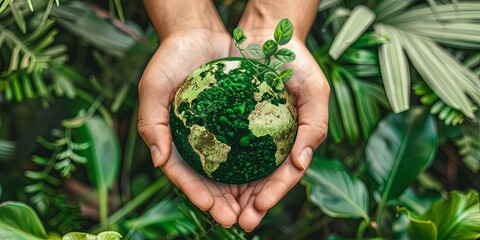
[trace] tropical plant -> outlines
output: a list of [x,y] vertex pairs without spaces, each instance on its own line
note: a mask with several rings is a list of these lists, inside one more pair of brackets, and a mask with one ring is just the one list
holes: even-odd
[[[149,152],[136,132],[138,98],[136,86],[146,63],[159,43],[140,2],[115,0],[104,1],[0,0],[0,203],[0,235],[0,239],[188,239],[288,239],[364,239],[475,239],[480,237],[480,214],[479,205],[480,133],[478,109],[480,105],[480,1],[322,0],[318,10],[318,15],[307,41],[307,45],[329,80],[332,90],[329,106],[329,136],[317,150],[313,161],[303,180],[279,204],[269,211],[261,225],[251,233],[245,233],[237,226],[227,229],[220,226],[206,213],[197,209],[168,180],[160,171],[152,167]],[[246,1],[218,1],[216,5],[229,31],[233,31]]]

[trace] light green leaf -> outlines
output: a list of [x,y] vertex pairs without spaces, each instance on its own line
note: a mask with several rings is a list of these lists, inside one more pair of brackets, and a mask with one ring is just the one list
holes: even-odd
[[414,0],[404,0],[400,1],[396,0],[385,0],[376,6],[375,11],[377,14],[377,19],[380,20],[391,16],[395,14],[397,14],[401,11],[405,9],[413,3],[416,1]]
[[357,40],[373,22],[375,18],[375,14],[366,7],[362,5],[360,5],[353,9],[349,17],[346,21],[335,38],[331,46],[329,51],[329,55],[335,60],[339,58],[347,48]]
[[444,102],[450,106],[461,111],[470,118],[474,118],[472,106],[467,96],[467,93],[475,102],[480,103],[480,82],[479,78],[444,49],[439,46],[431,40],[419,37],[408,33],[402,32],[402,37],[405,41],[404,47],[408,56],[415,68],[429,86],[438,96]]
[[[436,9],[441,16],[442,21],[466,21],[476,20],[480,19],[480,3],[471,1],[472,2],[461,2],[457,4],[457,8],[454,4],[437,5]],[[404,24],[408,24],[412,22],[417,22],[438,21],[437,16],[432,12],[431,8],[427,5],[423,4],[424,5],[419,5],[400,14],[392,16],[390,16],[385,20],[389,22],[387,23],[398,24],[402,23]],[[395,1],[400,3],[405,1]]]
[[283,65],[285,63],[277,59],[272,59],[268,65],[268,67],[273,68],[271,69],[277,70],[281,68]]
[[286,69],[280,73],[279,76],[282,80],[284,83],[291,79],[291,76],[292,78],[294,72],[293,69]]
[[374,27],[377,34],[387,37],[388,41],[382,44],[379,49],[379,60],[385,91],[393,111],[398,113],[409,109],[410,101],[410,76],[408,62],[401,45],[402,39],[395,29],[381,24],[376,24]]
[[262,46],[258,44],[254,43],[250,43],[245,50],[245,51],[250,58],[255,59],[264,59],[265,57],[265,56],[262,50]]
[[410,211],[413,216],[418,217],[422,215],[424,213],[431,207],[433,203],[443,198],[440,196],[442,195],[433,193],[424,194],[420,195],[414,191],[412,187],[409,187],[399,199],[402,204],[403,205]]
[[27,29],[27,28],[24,16],[22,11],[19,9],[18,8],[17,4],[16,4],[13,2],[10,6],[11,12],[15,22],[21,33],[25,34]]
[[337,5],[338,3],[339,5],[340,0],[322,0],[319,5],[318,8],[318,12],[320,12],[324,10],[328,9]]
[[355,219],[362,218],[369,222],[368,211],[368,192],[363,182],[357,178],[352,176],[346,172],[341,162],[337,160],[323,160],[314,158],[305,176],[305,181],[310,184],[311,190],[310,197],[313,203],[317,205],[324,213],[332,217],[339,218],[353,218]]
[[434,120],[424,109],[419,108],[415,108],[400,114],[390,114],[382,121],[378,125],[377,129],[373,132],[368,140],[366,147],[366,158],[369,173],[379,185],[379,190],[382,196],[380,204],[385,204],[394,199],[398,198],[404,191],[415,179],[419,173],[427,168],[432,162],[437,151],[438,137]]
[[236,43],[236,44],[241,45],[247,38],[244,34],[243,29],[239,27],[238,27],[234,29],[233,33],[233,37]]
[[[434,203],[431,208],[420,217],[418,218],[424,221],[430,221],[437,226],[438,233],[438,238],[429,238],[432,239],[457,239],[459,240],[476,239],[480,237],[480,210],[479,193],[475,190],[471,190],[465,193],[457,191],[451,191],[448,198]],[[413,231],[416,227],[415,223],[410,223],[411,235],[414,238],[419,238],[423,239],[423,232]]]
[[291,39],[293,35],[293,26],[289,19],[285,18],[281,20],[280,21],[277,25],[274,32],[274,38],[276,42],[280,45],[284,45],[288,43]]
[[296,56],[295,57],[295,53],[288,49],[284,49],[286,48],[282,49],[281,49],[276,52],[274,56],[279,60],[286,63],[294,61]]
[[122,237],[122,235],[116,232],[112,231],[105,231],[96,235],[87,233],[79,232],[72,232],[65,234],[62,238],[62,240],[120,240]]
[[47,234],[43,225],[36,212],[29,206],[23,203],[19,202],[6,202],[1,204],[0,205],[0,239],[11,239],[26,240],[45,239],[47,238]]
[[404,208],[399,208],[398,210],[397,208],[397,213],[406,213],[410,222],[408,231],[410,236],[417,236],[414,238],[419,239],[427,239],[436,240],[437,238],[437,234],[438,232],[437,227],[432,221],[428,220],[423,220],[412,216],[412,215],[408,209]]

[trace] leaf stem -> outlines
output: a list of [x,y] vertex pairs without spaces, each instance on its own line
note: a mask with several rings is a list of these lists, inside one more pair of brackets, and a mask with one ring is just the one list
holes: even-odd
[[368,225],[367,221],[363,220],[360,224],[357,230],[356,239],[359,240],[363,239],[363,236],[365,231],[368,226]]

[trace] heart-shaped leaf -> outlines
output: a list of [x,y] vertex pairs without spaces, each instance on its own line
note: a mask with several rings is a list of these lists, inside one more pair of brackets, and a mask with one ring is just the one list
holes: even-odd
[[348,174],[339,160],[322,160],[315,158],[306,174],[305,179],[311,188],[311,193],[310,197],[313,203],[317,205],[324,213],[332,217],[341,218],[353,218],[355,219],[362,218],[369,222],[368,209],[368,192],[363,182],[357,178]]
[[0,205],[0,239],[15,239],[22,240],[43,239],[47,239],[47,234],[43,225],[36,212],[29,206],[23,203],[19,202],[6,202]]
[[389,200],[397,199],[414,180],[420,172],[428,167],[432,162],[436,153],[438,142],[437,132],[433,118],[425,109],[419,108],[415,108],[400,114],[391,114],[379,123],[377,129],[373,132],[368,140],[366,147],[366,158],[369,173],[379,185],[379,190],[382,196],[381,204],[386,204]]

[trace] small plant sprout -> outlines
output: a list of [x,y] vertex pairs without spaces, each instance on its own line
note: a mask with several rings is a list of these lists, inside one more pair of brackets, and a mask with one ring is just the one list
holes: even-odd
[[[285,82],[289,80],[293,75],[293,69],[288,68],[282,71],[279,70],[284,64],[294,61],[296,56],[294,52],[286,48],[279,49],[279,46],[287,44],[291,39],[293,35],[293,26],[289,19],[285,18],[280,20],[275,29],[274,34],[274,39],[270,39],[266,41],[262,45],[255,43],[250,43],[245,49],[240,46],[246,41],[247,37],[242,28],[236,28],[233,32],[233,37],[235,46],[241,54],[259,75],[263,75],[266,82],[276,91],[283,91]],[[263,63],[252,61],[249,59],[263,60]]]

